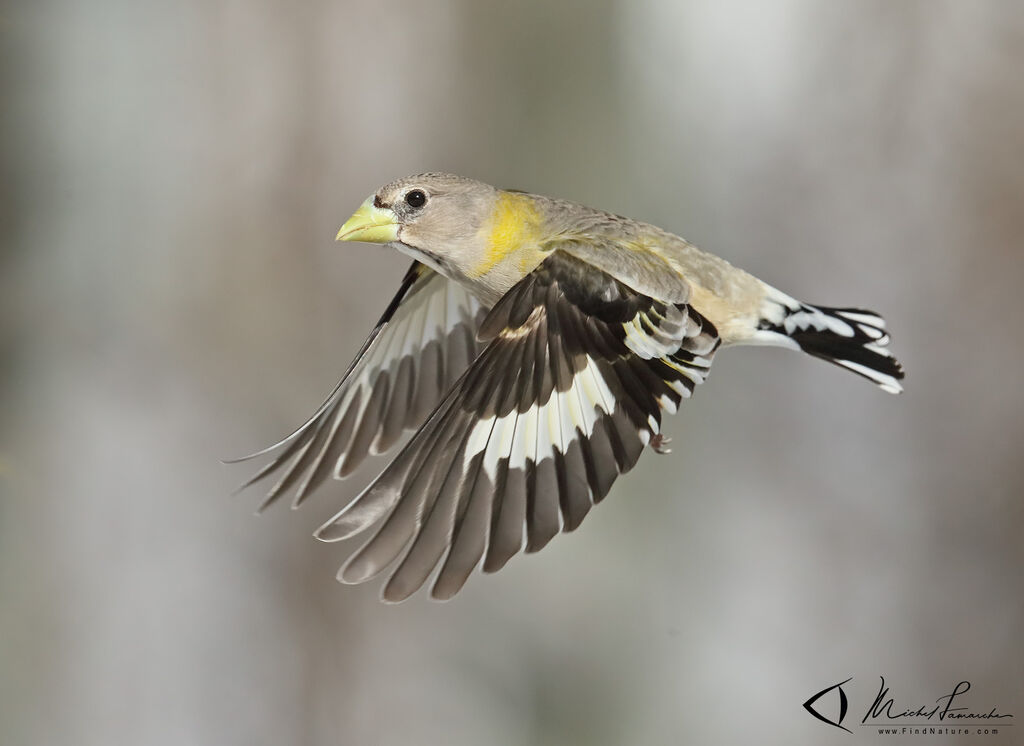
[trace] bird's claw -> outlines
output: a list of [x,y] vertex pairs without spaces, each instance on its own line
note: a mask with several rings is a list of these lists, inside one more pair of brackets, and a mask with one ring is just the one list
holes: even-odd
[[671,453],[672,449],[668,446],[671,442],[671,438],[661,433],[657,433],[651,440],[650,444],[654,451],[663,455]]

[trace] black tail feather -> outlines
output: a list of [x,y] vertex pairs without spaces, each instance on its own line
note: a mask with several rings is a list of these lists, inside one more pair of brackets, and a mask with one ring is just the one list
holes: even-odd
[[890,393],[900,393],[903,389],[899,382],[905,377],[902,367],[886,346],[891,339],[885,330],[885,321],[879,315],[867,310],[855,308],[828,308],[793,302],[780,304],[782,311],[781,318],[774,320],[762,320],[758,328],[762,333],[778,335],[785,338],[789,346],[795,345],[804,352],[842,367],[866,378]]

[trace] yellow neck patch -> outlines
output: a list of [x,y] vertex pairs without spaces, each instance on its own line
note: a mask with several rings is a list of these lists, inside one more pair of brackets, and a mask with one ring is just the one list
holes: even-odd
[[498,263],[521,252],[533,255],[541,238],[541,230],[543,217],[529,196],[508,192],[501,192],[497,199],[491,218],[485,225],[482,232],[486,248],[481,262],[475,269],[475,276],[479,277],[491,271]]

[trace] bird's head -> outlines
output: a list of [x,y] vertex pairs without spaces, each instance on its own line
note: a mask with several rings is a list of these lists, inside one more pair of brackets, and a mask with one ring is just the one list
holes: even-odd
[[382,187],[369,197],[339,230],[336,240],[392,244],[426,263],[464,270],[480,260],[479,253],[484,250],[486,239],[482,234],[492,217],[501,191],[484,183],[449,174],[429,173],[400,179]]
[[540,244],[550,226],[550,219],[537,196],[498,189],[484,183],[448,174],[428,173],[397,180],[381,188],[367,199],[338,232],[337,240],[388,244],[451,277],[457,275],[476,281],[497,294],[503,293],[541,260]]

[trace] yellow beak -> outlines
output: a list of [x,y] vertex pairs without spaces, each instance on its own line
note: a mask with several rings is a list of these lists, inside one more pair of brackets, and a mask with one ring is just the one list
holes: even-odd
[[360,207],[342,226],[336,236],[336,241],[356,241],[372,243],[387,243],[397,241],[399,227],[394,213],[391,209],[374,207],[372,195]]

